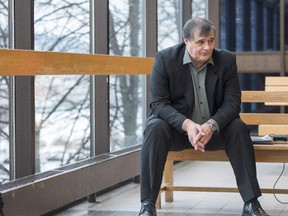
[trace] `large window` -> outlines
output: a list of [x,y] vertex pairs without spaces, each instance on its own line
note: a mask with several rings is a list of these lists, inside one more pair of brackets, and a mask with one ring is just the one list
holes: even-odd
[[[136,75],[114,75],[110,77],[110,150],[111,152],[129,147],[141,143],[143,126],[144,121],[145,95],[144,76]],[[143,46],[144,42],[143,37],[143,0],[113,0],[109,2],[109,31],[110,47],[109,51],[111,55],[132,56],[143,56]]]
[[[36,160],[36,172],[48,170],[90,157],[90,76],[70,76],[37,76],[35,79],[35,116]],[[89,53],[89,31],[90,21],[89,12],[89,0],[78,1],[72,0],[35,0],[35,49],[43,51],[72,52]]]
[[[70,76],[35,76],[35,108],[36,172],[40,172],[52,169],[90,157],[92,147],[90,140],[91,126],[90,121],[91,117],[91,99],[90,89],[97,89],[90,86],[90,76],[68,75]],[[220,11],[207,10],[208,5],[213,5],[215,1],[199,0],[193,0],[191,5],[192,11],[192,16],[209,17],[208,11],[213,11],[212,16],[219,19],[220,47],[235,52],[263,52],[278,52],[280,48],[280,6],[283,2],[279,0],[238,0],[234,1],[226,0],[220,0]],[[91,53],[92,44],[90,40],[93,32],[102,31],[101,26],[92,26],[94,23],[90,16],[95,17],[94,10],[90,10],[98,0],[36,0],[30,2],[35,6],[34,22],[35,50],[41,51]],[[110,131],[110,152],[121,150],[134,145],[141,144],[143,127],[146,116],[146,77],[139,75],[117,75],[109,77],[109,97],[104,99],[109,103]],[[109,54],[124,56],[143,56],[145,52],[145,47],[155,43],[147,42],[144,35],[149,34],[144,29],[145,19],[144,14],[146,2],[142,0],[109,0],[109,13],[101,17],[105,23],[109,23]],[[157,47],[148,47],[157,50],[161,50],[176,44],[182,41],[182,20],[181,7],[184,0],[157,0],[157,16],[149,21],[157,20],[152,25],[157,27]],[[9,162],[13,165],[14,161],[9,161],[9,137],[13,132],[9,134],[9,129],[13,128],[10,110],[14,108],[10,96],[10,77],[0,76],[0,183],[9,179]],[[12,6],[23,1],[0,0],[0,48],[12,48],[13,40],[9,40],[9,30],[17,27],[16,35],[12,33],[18,41],[22,42],[23,26],[29,18],[24,20],[18,19],[17,25],[13,25],[13,14],[8,15],[9,11],[20,13],[20,18],[30,16],[30,12],[21,13],[27,9],[18,7],[18,11],[8,8],[10,2]],[[244,74],[239,71],[241,84],[244,89],[258,89],[262,86],[264,74]],[[17,143],[16,150],[27,147]],[[287,27],[288,20],[286,12],[285,24]],[[30,32],[24,38],[32,36]],[[280,64],[285,63],[283,57]],[[30,100],[26,102],[34,105]],[[28,146],[29,150],[35,146]],[[288,0],[284,3],[288,6]],[[20,103],[18,109],[22,108]]]
[[[0,76],[0,133],[0,184],[4,182],[9,180],[9,77],[5,76]],[[8,0],[0,0],[0,21],[1,19],[0,28],[0,48],[8,48],[9,37],[8,30]]]

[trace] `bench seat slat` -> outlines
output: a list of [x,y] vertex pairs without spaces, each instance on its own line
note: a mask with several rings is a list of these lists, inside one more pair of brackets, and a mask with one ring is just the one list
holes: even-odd
[[[266,77],[266,80],[265,91],[280,91],[287,92],[288,90],[288,77]],[[270,103],[268,102],[264,104],[267,106],[287,106],[288,104],[288,102],[284,103],[285,102],[279,103]]]
[[[185,191],[206,192],[232,192],[234,193],[240,191],[236,188],[230,187],[202,187],[184,186],[166,186],[162,188],[162,190],[167,191]],[[288,189],[277,189],[265,188],[261,188],[261,192],[264,193],[269,193],[284,194],[288,194]]]
[[[187,160],[200,161],[227,161],[227,157],[224,151],[222,150],[201,152],[200,151],[196,151],[193,149],[185,149],[180,152],[174,151],[170,151],[168,155],[167,160],[179,161],[183,160],[183,161]],[[277,155],[282,162],[284,158],[287,163],[288,161],[287,153],[288,149],[288,144],[275,144],[273,145],[254,145],[255,153],[258,162],[275,162],[276,159],[278,163],[277,157]]]
[[288,91],[288,86],[276,85],[274,86],[267,86],[265,87],[265,91]]
[[279,91],[242,91],[242,96],[241,98],[242,102],[253,102],[257,103],[262,102],[279,102],[288,101],[288,96],[287,92]]
[[258,134],[261,136],[269,134],[288,134],[288,125],[259,125],[258,130]]
[[278,113],[241,113],[240,116],[241,118],[246,124],[251,125],[258,125],[267,124],[272,125],[270,124],[277,125],[288,125],[288,114]]
[[265,78],[265,86],[287,86],[288,84],[288,77],[279,76],[279,77],[272,76],[268,76],[266,77]]

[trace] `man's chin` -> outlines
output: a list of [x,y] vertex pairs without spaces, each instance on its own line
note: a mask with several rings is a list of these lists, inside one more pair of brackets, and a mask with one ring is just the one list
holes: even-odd
[[207,62],[209,60],[209,56],[208,58],[206,57],[204,58],[202,58],[201,61],[203,63]]

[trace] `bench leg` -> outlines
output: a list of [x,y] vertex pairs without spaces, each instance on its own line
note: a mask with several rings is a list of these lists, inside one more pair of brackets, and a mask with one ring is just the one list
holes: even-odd
[[161,209],[161,191],[160,191],[157,198],[156,203],[157,204],[155,204],[157,209]]
[[[172,160],[167,160],[165,165],[164,174],[164,182],[165,186],[173,186],[173,167],[174,161]],[[171,191],[165,190],[165,201],[168,202],[172,202],[173,200],[173,191]]]

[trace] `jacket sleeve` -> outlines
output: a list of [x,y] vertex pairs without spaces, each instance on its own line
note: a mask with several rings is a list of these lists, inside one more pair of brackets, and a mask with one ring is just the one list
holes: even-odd
[[239,117],[240,108],[241,100],[241,93],[239,81],[238,77],[236,60],[236,56],[234,54],[231,56],[231,60],[227,63],[227,67],[225,71],[222,73],[226,73],[222,75],[224,78],[219,85],[221,85],[223,95],[220,96],[221,100],[217,99],[217,95],[215,100],[221,101],[218,105],[217,109],[213,115],[210,117],[213,119],[218,123],[219,128],[220,132],[229,122],[235,118]]
[[165,61],[161,53],[162,52],[158,52],[155,57],[155,61],[153,67],[153,69],[150,80],[151,101],[150,106],[151,110],[155,117],[160,118],[166,121],[167,123],[180,132],[184,132],[182,128],[183,121],[188,118],[179,112],[171,105],[170,90],[169,83],[170,85],[170,76],[168,71],[166,67]]

